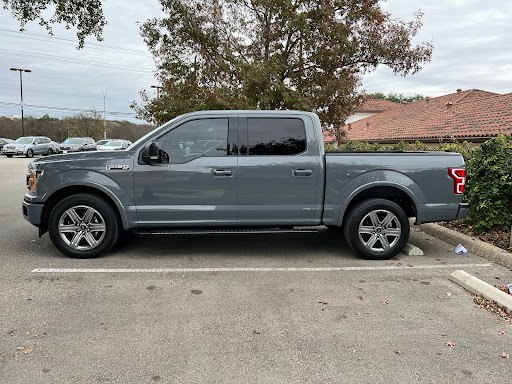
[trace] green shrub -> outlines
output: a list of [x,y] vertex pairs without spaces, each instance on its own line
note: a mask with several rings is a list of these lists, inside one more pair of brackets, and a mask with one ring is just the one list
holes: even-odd
[[475,229],[480,232],[496,227],[509,231],[512,224],[512,135],[500,135],[484,143],[481,147],[475,149],[467,163],[467,173],[469,181],[467,187],[466,196],[470,206],[468,221],[473,224]]
[[400,142],[388,148],[388,150],[397,151],[430,151],[429,147],[425,144],[420,142],[421,141],[417,141],[414,143],[407,143],[403,141]]

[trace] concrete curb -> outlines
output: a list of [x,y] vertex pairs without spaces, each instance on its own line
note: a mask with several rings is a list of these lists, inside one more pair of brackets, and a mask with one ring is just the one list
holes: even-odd
[[419,229],[428,234],[455,246],[461,244],[470,252],[487,259],[498,263],[512,269],[512,254],[502,249],[475,238],[466,235],[442,226],[432,223],[428,223],[417,226]]
[[469,291],[476,294],[481,295],[487,299],[495,302],[502,307],[506,307],[508,313],[512,312],[512,296],[500,290],[462,270],[455,270],[450,276],[450,280],[451,280]]

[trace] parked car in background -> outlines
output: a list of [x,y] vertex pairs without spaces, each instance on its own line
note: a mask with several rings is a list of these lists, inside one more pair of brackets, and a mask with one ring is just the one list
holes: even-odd
[[116,139],[112,139],[114,140],[109,140],[106,144],[99,146],[97,146],[97,150],[123,150],[127,148],[132,144],[130,141],[126,140]]
[[50,155],[62,153],[62,152],[60,149],[60,144],[52,140],[48,148],[46,155]]
[[104,140],[100,140],[96,142],[96,149],[99,150],[98,147],[102,147],[103,146],[111,140],[109,139],[102,139]]
[[12,157],[15,155],[25,155],[28,159],[38,154],[45,155],[49,153],[49,149],[52,148],[51,140],[49,138],[40,136],[29,136],[25,137],[21,137],[11,143],[4,146],[3,150],[3,154],[8,157]]
[[76,138],[69,138],[60,144],[60,149],[63,153],[74,152],[80,152],[84,151],[95,150],[96,144],[92,138],[78,137]]
[[3,150],[4,145],[8,144],[13,142],[13,140],[4,138],[0,138],[0,152],[4,151]]

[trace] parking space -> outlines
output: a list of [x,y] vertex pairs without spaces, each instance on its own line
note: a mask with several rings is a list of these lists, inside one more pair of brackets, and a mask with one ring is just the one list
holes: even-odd
[[[421,232],[411,231],[411,243],[423,249],[425,256],[398,256],[394,260],[370,261],[357,258],[343,242],[339,233],[323,228],[317,234],[217,235],[163,237],[128,237],[104,257],[90,260],[67,259],[55,249],[46,235],[39,239],[35,228],[22,218],[21,207],[28,159],[0,157],[0,333],[0,382],[111,383],[256,383],[453,382],[502,383],[509,373],[511,361],[496,355],[503,352],[512,354],[512,328],[508,322],[476,306],[465,291],[448,280],[449,273],[460,268],[492,284],[512,283],[512,272],[472,254],[456,255],[451,246]],[[509,335],[497,335],[505,329]]]

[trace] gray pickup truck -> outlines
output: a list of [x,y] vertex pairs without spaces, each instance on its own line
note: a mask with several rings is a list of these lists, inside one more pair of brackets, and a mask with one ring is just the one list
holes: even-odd
[[454,153],[428,152],[324,152],[321,126],[318,116],[312,113],[296,111],[202,111],[179,116],[148,134],[123,151],[68,154],[34,160],[29,165],[27,179],[28,191],[22,204],[24,218],[39,228],[40,237],[48,230],[53,244],[66,255],[78,258],[98,257],[108,251],[117,241],[122,230],[135,231],[141,234],[231,233],[312,232],[312,226],[325,225],[344,234],[349,245],[360,256],[371,259],[387,259],[400,252],[407,242],[410,230],[408,217],[415,217],[416,223],[464,218],[468,211],[468,205],[462,202],[465,179],[464,161],[461,155]]

